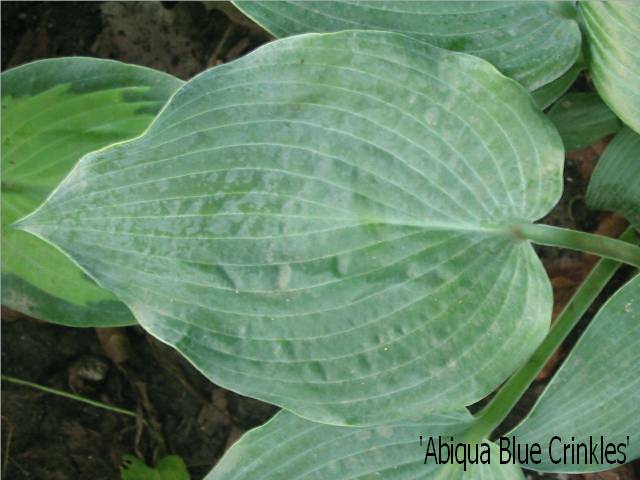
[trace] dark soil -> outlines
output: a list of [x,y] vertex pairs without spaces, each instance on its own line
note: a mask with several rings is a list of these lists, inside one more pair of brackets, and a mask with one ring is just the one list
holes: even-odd
[[[204,476],[224,451],[229,438],[266,421],[277,410],[272,406],[222,390],[209,382],[172,350],[148,336],[139,328],[128,328],[126,334],[131,346],[132,356],[120,369],[107,359],[93,329],[72,329],[21,318],[15,321],[4,321],[2,327],[2,355],[3,373],[67,391],[73,390],[81,395],[115,405],[141,409],[145,415],[157,421],[157,434],[149,427],[136,426],[136,419],[28,388],[5,383],[2,392],[3,454],[7,456],[6,479],[117,479],[122,454],[136,453],[145,457],[149,462],[168,453],[176,453],[184,459],[196,479]],[[84,378],[86,369],[95,365],[107,367],[104,379],[97,381]]]
[[[117,338],[115,349],[102,345],[94,329],[74,329],[44,323],[2,309],[2,373],[139,412],[138,417],[148,419],[144,425],[134,418],[3,381],[2,390],[2,478],[19,480],[118,479],[123,454],[135,454],[150,463],[169,453],[182,456],[194,479],[202,479],[229,446],[243,432],[266,421],[277,408],[230,392],[210,383],[174,351],[153,339],[138,327],[106,331]],[[226,2],[2,2],[2,70],[37,59],[74,55],[111,58],[156,68],[186,79],[207,68],[236,58],[269,40],[269,36]],[[564,198],[545,221],[549,223],[617,236],[623,225],[613,217],[600,215],[585,209],[584,195],[589,176],[604,143],[568,156]],[[558,302],[557,311],[583,277],[591,260],[567,251],[543,249],[539,250],[549,272]],[[508,422],[512,424],[529,408],[563,353],[544,372]],[[623,467],[607,477],[549,476],[544,478],[583,478],[640,479],[633,467]],[[622,272],[608,289],[612,292],[630,273]],[[581,89],[588,88],[588,80],[581,79]],[[585,321],[597,310],[594,305]]]

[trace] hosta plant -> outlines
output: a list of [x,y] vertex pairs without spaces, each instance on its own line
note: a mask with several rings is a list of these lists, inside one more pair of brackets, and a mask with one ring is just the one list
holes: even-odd
[[[240,8],[281,38],[232,63],[213,68],[184,83],[158,72],[112,62],[75,58],[38,62],[3,73],[3,303],[48,321],[87,326],[137,323],[154,336],[177,349],[211,380],[229,389],[281,406],[283,411],[235,444],[210,474],[210,479],[383,478],[524,478],[518,463],[539,471],[593,472],[640,457],[640,354],[640,281],[635,276],[604,304],[527,417],[508,436],[541,448],[540,458],[516,456],[503,463],[493,433],[622,263],[640,268],[637,228],[640,213],[639,126],[637,109],[638,71],[638,13],[630,2],[574,4],[461,2],[239,2]],[[616,132],[595,171],[586,198],[591,208],[618,211],[633,224],[619,240],[538,223],[561,198],[564,150],[588,144]],[[575,249],[603,256],[551,328],[552,289],[533,244]],[[589,441],[589,436],[616,447],[616,459],[592,463],[577,455],[556,463],[564,445]],[[563,94],[585,67],[599,92]],[[429,454],[434,437],[464,451],[438,463]],[[497,392],[475,416],[465,408]],[[588,44],[581,45],[580,25]]]

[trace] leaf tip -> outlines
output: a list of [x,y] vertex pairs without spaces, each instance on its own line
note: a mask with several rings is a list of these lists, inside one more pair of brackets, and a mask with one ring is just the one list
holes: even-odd
[[37,216],[37,210],[30,213],[9,225],[13,229],[23,231],[30,233],[35,233],[37,223],[35,220]]

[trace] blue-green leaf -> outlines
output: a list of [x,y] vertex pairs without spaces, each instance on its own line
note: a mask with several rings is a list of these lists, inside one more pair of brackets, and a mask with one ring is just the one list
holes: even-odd
[[519,81],[532,91],[563,75],[576,61],[579,55],[581,40],[574,7],[570,2],[464,1],[394,1],[235,1],[236,5],[256,22],[278,37],[311,32],[333,32],[350,29],[381,30],[399,32],[440,47],[476,55],[489,61],[505,74]]
[[589,207],[594,209],[616,211],[626,217],[636,229],[640,230],[640,135],[628,128],[624,128],[612,140],[599,160],[591,178],[587,192],[586,202]]
[[[594,447],[595,454],[598,459],[608,443],[615,444],[614,452],[609,455],[609,462],[630,462],[640,456],[640,416],[638,412],[638,400],[640,396],[640,276],[636,276],[605,303],[551,381],[528,417],[513,433],[520,444],[530,444],[536,442],[542,445],[542,463],[526,465],[534,470],[560,472],[592,472],[610,469],[612,464],[599,460],[594,464],[590,454],[591,448],[575,450],[581,452],[574,457],[564,457],[564,444],[583,443]],[[624,445],[618,452],[618,444]],[[555,435],[561,440],[552,440]]]
[[588,92],[573,92],[563,96],[550,110],[548,114],[550,118],[556,126],[562,138],[566,150],[570,151],[584,148],[595,143],[602,138],[618,131],[622,128],[621,122],[596,93]]
[[462,407],[487,395],[527,358],[547,332],[551,308],[551,290],[547,276],[530,244],[512,233],[514,226],[532,222],[547,213],[561,194],[563,151],[559,135],[522,86],[477,57],[444,50],[395,33],[358,31],[293,37],[276,41],[243,58],[200,74],[179,90],[141,138],[86,155],[43,206],[19,226],[59,246],[101,283],[125,301],[145,329],[179,350],[218,385],[283,406],[307,418],[335,424],[369,424]]
[[588,64],[595,86],[604,100],[624,123],[640,134],[640,10],[637,0],[597,1],[579,2],[579,9],[583,18],[588,40]]
[[532,97],[538,106],[543,110],[550,106],[564,94],[576,80],[580,73],[585,67],[583,62],[579,60],[579,61],[561,76],[549,83],[531,92]]
[[[492,450],[488,456],[490,463],[461,465],[454,462],[437,465],[431,453],[425,461],[427,451],[432,452],[429,441],[436,450],[439,443],[456,444],[461,441],[457,436],[469,426],[473,418],[468,412],[462,411],[428,417],[421,420],[407,421],[370,428],[338,427],[312,423],[283,410],[266,424],[247,433],[227,452],[205,480],[277,480],[376,479],[395,480],[417,478],[428,478],[452,480],[513,480],[524,479],[521,469],[514,465],[501,465],[495,445],[486,442],[487,448]],[[444,452],[440,461],[446,462]],[[476,445],[469,445],[475,451]],[[480,452],[484,447],[478,446]]]

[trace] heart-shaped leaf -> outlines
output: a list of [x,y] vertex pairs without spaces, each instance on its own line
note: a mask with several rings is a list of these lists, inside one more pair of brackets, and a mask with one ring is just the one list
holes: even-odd
[[403,33],[442,48],[469,53],[488,60],[506,75],[515,78],[531,90],[538,88],[561,76],[576,62],[580,52],[581,38],[574,7],[568,2],[520,2],[512,1],[490,2],[458,1],[452,2],[414,1],[235,1],[236,5],[250,17],[277,37],[313,32],[333,32],[350,29],[381,30]]
[[[454,445],[460,441],[456,436],[470,425],[473,418],[467,411],[454,412],[428,417],[420,421],[409,421],[370,428],[340,427],[317,424],[300,418],[283,410],[266,424],[247,433],[227,452],[205,480],[274,480],[377,479],[394,480],[414,478],[441,478],[449,480],[515,480],[524,478],[520,467],[507,464],[501,466],[495,445],[487,442],[491,451],[489,464],[459,465],[450,463],[438,466],[431,454],[427,457],[427,452],[439,451],[439,442]],[[446,462],[444,450],[440,461]]]
[[43,320],[74,326],[109,326],[136,323],[130,311],[110,293],[100,288],[62,253],[39,239],[7,226],[35,209],[68,173],[80,157],[89,152],[116,142],[132,138],[142,133],[169,97],[183,82],[166,74],[149,69],[107,60],[75,57],[39,61],[4,72],[2,78],[2,303],[14,309]]
[[569,151],[587,147],[605,136],[619,131],[622,127],[621,122],[595,92],[572,92],[563,96],[550,110],[548,114],[550,119],[554,122],[562,138],[566,150]]
[[597,1],[579,2],[579,9],[583,18],[588,40],[588,59],[589,69],[596,87],[603,99],[620,118],[636,132],[640,133],[640,33],[640,10],[636,0],[622,0],[618,1]]
[[[520,444],[538,442],[542,447],[542,464],[527,465],[534,470],[561,472],[589,472],[610,469],[611,463],[594,463],[590,455],[578,454],[578,458],[564,461],[563,442],[595,444],[596,459],[605,451],[607,443],[615,444],[614,451],[608,455],[609,462],[632,461],[640,456],[640,416],[637,411],[640,394],[640,276],[636,276],[607,301],[595,317],[566,360],[547,387],[529,416],[513,433]],[[623,444],[624,458],[618,450],[618,444]],[[554,436],[562,438],[549,445]]]
[[563,153],[560,137],[523,88],[479,58],[443,50],[395,33],[359,31],[294,37],[274,42],[239,60],[205,72],[181,87],[142,138],[85,156],[42,208],[19,226],[61,247],[97,280],[124,300],[147,331],[177,348],[213,381],[235,391],[286,407],[308,418],[334,424],[370,424],[461,407],[485,396],[527,358],[548,330],[552,294],[547,276],[530,244],[512,233],[513,226],[539,219],[555,204],[561,192]]
[[636,229],[640,230],[640,135],[628,128],[624,128],[612,140],[599,160],[591,178],[587,192],[586,202],[589,207],[595,209],[617,211],[627,218]]

